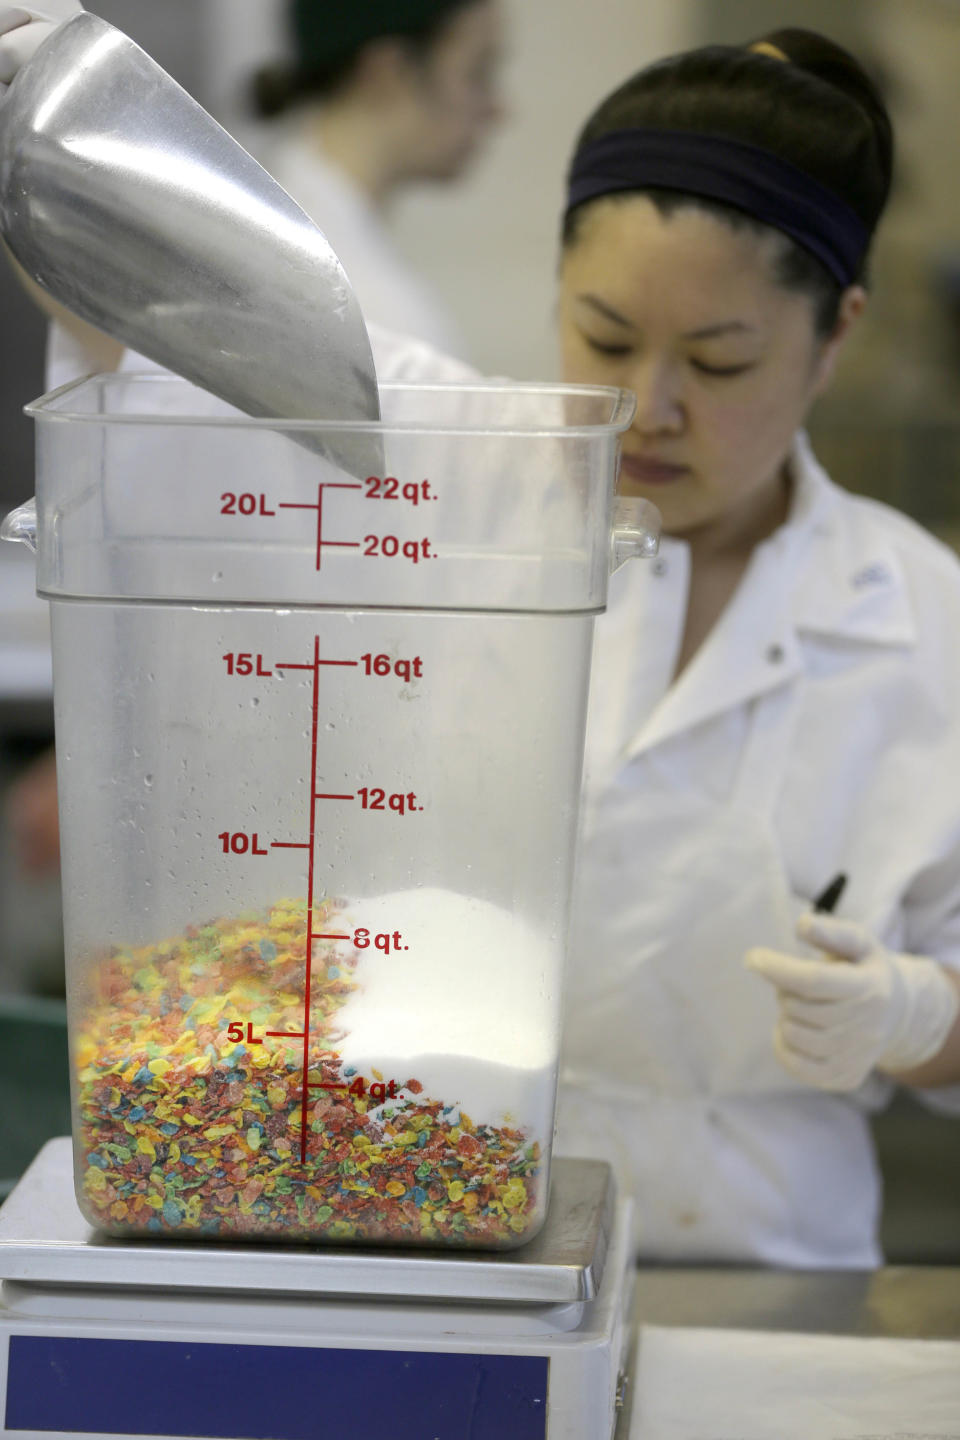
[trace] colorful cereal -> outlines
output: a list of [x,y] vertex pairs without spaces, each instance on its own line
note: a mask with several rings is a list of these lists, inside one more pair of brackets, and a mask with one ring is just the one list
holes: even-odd
[[[306,1159],[301,1163],[302,1045],[306,905],[282,901],[267,911],[189,928],[183,936],[139,949],[121,949],[99,960],[74,1050],[79,1089],[79,1170],[84,1208],[95,1225],[112,1232],[491,1246],[517,1244],[542,1218],[540,1146],[521,1129],[477,1124],[441,1097],[426,1096],[417,1077],[398,1077],[393,1099],[381,1074],[361,1078],[343,1069],[337,1048],[337,1012],[355,986],[354,961],[334,960],[332,942],[313,942]],[[315,907],[312,932],[327,930],[336,907],[330,902]]]

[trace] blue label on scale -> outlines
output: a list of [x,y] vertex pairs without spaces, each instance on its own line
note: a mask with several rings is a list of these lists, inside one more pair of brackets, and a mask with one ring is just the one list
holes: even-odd
[[465,1440],[545,1440],[549,1359],[543,1357],[70,1338],[14,1335],[9,1342],[5,1429],[101,1435],[200,1437],[211,1440]]

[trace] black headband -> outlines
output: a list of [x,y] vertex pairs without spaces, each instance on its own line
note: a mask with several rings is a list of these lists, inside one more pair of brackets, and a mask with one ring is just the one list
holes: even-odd
[[855,282],[870,240],[870,230],[843,199],[791,163],[758,146],[736,140],[688,131],[635,128],[611,132],[583,146],[574,158],[569,180],[567,212],[588,200],[619,192],[660,188],[724,202],[783,232],[816,257],[842,286]]

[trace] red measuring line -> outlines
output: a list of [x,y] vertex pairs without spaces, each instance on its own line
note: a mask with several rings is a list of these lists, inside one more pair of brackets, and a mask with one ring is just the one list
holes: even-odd
[[302,1079],[300,1155],[302,1165],[306,1162],[308,1086],[307,1080],[310,1031],[310,1008],[311,998],[314,886],[316,799],[314,793],[316,781],[318,727],[319,680],[319,636],[314,637],[311,757],[311,795],[310,806],[307,914],[307,926],[305,964]]
[[[341,482],[320,482],[317,488],[317,502],[278,502],[278,508],[314,509],[317,513],[316,532],[316,552],[315,567],[318,572],[321,568],[323,545],[341,548],[359,548],[360,542],[337,542],[324,539],[322,534],[323,522],[323,492],[325,488],[351,489],[356,490],[363,488],[360,484]],[[277,667],[280,668],[311,668],[306,666]]]

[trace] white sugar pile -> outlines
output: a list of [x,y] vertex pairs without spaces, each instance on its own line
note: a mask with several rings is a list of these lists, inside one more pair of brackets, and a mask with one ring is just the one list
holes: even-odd
[[[347,1033],[337,1044],[345,1065],[369,1080],[374,1069],[401,1085],[412,1077],[423,1085],[423,1096],[463,1110],[475,1124],[514,1124],[545,1143],[551,1136],[560,1035],[561,949],[515,916],[482,900],[436,888],[396,892],[351,903],[339,918],[351,933],[362,927],[370,933],[371,945],[357,950],[356,989],[336,1016],[337,1027]],[[390,935],[391,953],[376,949],[371,937]],[[392,950],[394,934],[400,931],[400,949]]]

